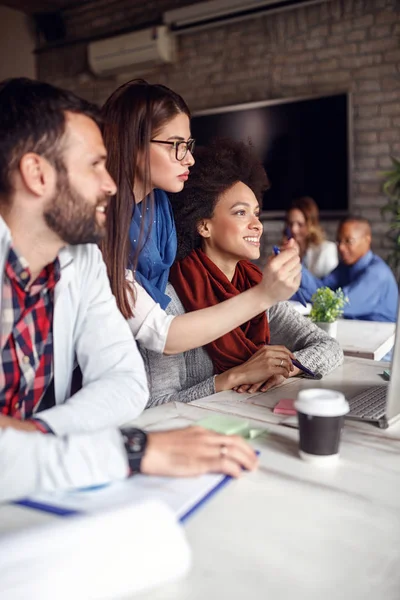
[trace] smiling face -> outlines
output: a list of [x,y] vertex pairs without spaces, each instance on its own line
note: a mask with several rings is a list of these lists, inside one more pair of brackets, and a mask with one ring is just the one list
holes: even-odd
[[[152,189],[158,188],[171,193],[176,193],[182,190],[189,176],[189,169],[195,162],[192,154],[189,150],[183,160],[177,160],[175,149],[171,144],[157,143],[157,141],[163,142],[186,141],[190,140],[190,124],[189,117],[183,113],[179,113],[153,134],[149,149],[150,165],[150,176]],[[144,167],[143,162],[140,158],[137,169],[137,175],[138,187],[142,184]],[[140,200],[144,198],[137,198]]]
[[105,235],[106,209],[111,195],[116,194],[116,187],[114,182],[105,167],[106,152],[99,128],[93,120],[81,114],[66,113],[65,147],[61,159],[56,161],[56,172],[57,178],[54,192],[44,208],[44,217],[49,228],[57,234],[63,242],[71,244],[96,243]]
[[263,228],[259,219],[260,211],[260,206],[252,190],[242,182],[237,182],[220,196],[215,206],[212,218],[203,220],[199,225],[198,230],[203,239],[202,249],[209,257],[228,277],[232,275],[238,261],[243,259],[254,260],[260,257],[260,240]]

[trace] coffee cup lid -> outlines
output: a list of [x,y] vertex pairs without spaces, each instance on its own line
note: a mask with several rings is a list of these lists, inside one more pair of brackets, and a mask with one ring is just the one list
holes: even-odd
[[314,416],[327,416],[325,417],[341,416],[349,412],[349,405],[342,393],[334,390],[318,388],[314,388],[312,389],[305,389],[300,391],[294,404],[294,406],[298,412]]

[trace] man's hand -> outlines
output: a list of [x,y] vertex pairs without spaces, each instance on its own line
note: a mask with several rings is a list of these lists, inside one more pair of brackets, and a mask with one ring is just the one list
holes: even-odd
[[301,279],[301,264],[298,252],[294,245],[294,240],[289,240],[286,247],[278,255],[269,258],[263,272],[263,278],[260,284],[259,284],[272,305],[284,300],[288,299],[296,292],[300,285]]
[[23,431],[32,431],[37,432],[38,430],[35,425],[35,424],[29,421],[22,421],[18,419],[4,415],[0,415],[0,428],[11,428]]
[[[265,382],[275,375],[279,375],[283,378],[289,377],[294,368],[291,360],[294,356],[285,346],[279,345],[266,345],[254,353],[252,357],[242,364],[232,368],[215,377],[215,388],[216,392],[231,389],[236,389],[236,391],[247,391],[252,384],[256,384],[255,391]],[[242,386],[246,386],[246,390],[242,389]]]
[[141,465],[141,472],[149,475],[170,476],[195,476],[207,473],[221,473],[235,477],[240,477],[242,469],[253,470],[257,467],[257,458],[255,452],[240,436],[227,436],[196,426],[186,428],[170,431],[148,433],[148,441],[145,453]]

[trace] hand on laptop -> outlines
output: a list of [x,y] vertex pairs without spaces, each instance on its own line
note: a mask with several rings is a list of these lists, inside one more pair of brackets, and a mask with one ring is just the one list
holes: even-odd
[[254,470],[257,465],[257,457],[253,449],[241,438],[237,436],[227,436],[196,426],[176,430],[148,433],[148,440],[145,454],[141,463],[141,472],[145,474],[164,476],[195,476],[207,473],[221,473],[235,477],[239,477],[243,469]]

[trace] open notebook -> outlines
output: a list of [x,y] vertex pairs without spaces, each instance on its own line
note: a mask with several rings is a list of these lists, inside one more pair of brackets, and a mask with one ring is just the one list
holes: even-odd
[[127,480],[99,487],[89,488],[74,491],[51,493],[42,493],[17,501],[16,504],[62,516],[72,515],[82,513],[96,513],[113,508],[140,503],[150,500],[156,500],[161,501],[168,506],[179,520],[183,522],[200,506],[225,484],[230,481],[230,477],[220,475],[208,474],[200,477],[182,478],[161,477],[137,475]]

